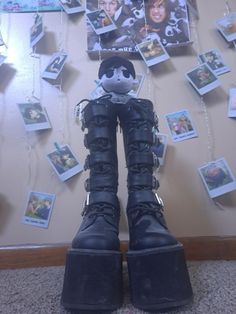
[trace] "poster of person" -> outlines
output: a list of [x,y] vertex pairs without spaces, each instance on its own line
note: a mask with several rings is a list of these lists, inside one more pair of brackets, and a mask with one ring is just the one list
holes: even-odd
[[3,55],[0,54],[0,67],[2,65],[7,57]]
[[59,0],[64,10],[67,14],[72,14],[81,12],[85,11],[85,9],[83,5],[82,6],[81,1],[77,0]]
[[22,219],[22,223],[31,225],[44,228],[48,228],[49,223],[54,203],[55,199],[55,195],[46,193],[31,191],[29,194],[25,211],[24,210],[24,215]]
[[232,118],[236,117],[236,88],[234,87],[235,88],[230,88],[229,92],[228,109],[228,117],[232,117]]
[[61,51],[53,54],[51,59],[49,63],[42,74],[42,78],[53,79],[53,80],[57,79],[57,78],[62,70],[68,55],[65,52]]
[[167,60],[170,58],[168,54],[165,49],[161,43],[158,39],[153,39],[141,43],[137,45],[138,50],[140,53],[147,66],[149,67],[159,63]]
[[186,77],[187,79],[200,95],[203,95],[216,88],[220,86],[220,82],[217,77],[207,64],[208,63],[205,63],[201,65],[196,67],[190,71],[186,73]]
[[75,156],[68,145],[64,145],[66,146],[58,147],[52,152],[47,155],[49,162],[61,180],[64,181],[68,180],[68,179],[77,174],[83,170],[83,167],[80,165]]
[[223,36],[226,40],[227,42],[231,42],[235,40],[236,40],[236,12],[230,12],[230,13],[221,18],[216,21],[216,26],[218,30]]
[[152,151],[157,157],[159,161],[160,166],[163,166],[164,164],[165,157],[167,148],[168,135],[160,133],[157,133],[156,136],[156,141],[155,145],[152,146]]
[[226,73],[230,71],[229,67],[226,65],[223,59],[223,57],[219,49],[215,48],[215,49],[210,50],[203,53],[199,55],[199,59],[201,63],[207,63],[207,64],[214,73],[217,76]]
[[44,31],[43,25],[42,16],[38,14],[36,14],[34,18],[34,23],[32,27],[30,29],[30,47],[32,47],[36,45],[44,35],[45,34]]
[[59,2],[59,0],[30,0],[32,1],[26,0],[15,0],[11,1],[7,0],[1,0],[0,3],[0,12],[16,13],[19,12],[28,12],[49,11],[60,11],[61,9]]
[[198,170],[209,195],[212,198],[219,196],[228,192],[230,192],[236,189],[236,183],[235,178],[225,159],[223,158],[210,162],[203,166],[198,169]]
[[32,131],[43,130],[51,128],[47,113],[46,114],[46,109],[42,107],[40,103],[33,103],[27,102],[29,103],[19,103],[18,105],[24,124],[26,131]]
[[186,0],[127,0],[86,0],[86,13],[94,11],[104,9],[113,21],[117,28],[116,30],[98,36],[88,22],[87,25],[87,40],[88,52],[101,51],[110,51],[137,52],[137,45],[149,38],[154,39],[158,39],[164,47],[172,47],[191,44],[190,36],[189,23]]
[[103,34],[111,31],[115,29],[116,29],[116,25],[115,25],[110,17],[106,12],[105,10],[98,10],[93,12],[87,13],[87,17],[93,29],[97,35]]
[[175,112],[165,115],[166,121],[172,137],[173,142],[177,142],[192,138],[199,136],[198,135],[194,127],[192,120],[188,111],[189,110],[184,110],[176,112]]

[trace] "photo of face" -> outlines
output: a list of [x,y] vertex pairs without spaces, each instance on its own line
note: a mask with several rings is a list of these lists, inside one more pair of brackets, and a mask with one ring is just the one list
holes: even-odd
[[113,17],[115,13],[118,8],[119,4],[119,1],[117,0],[98,0],[98,8],[101,9],[105,10],[107,14],[111,17]]
[[155,0],[157,1],[152,1],[152,4],[150,5],[149,12],[150,19],[155,23],[160,23],[164,21],[167,17],[166,5],[164,0]]

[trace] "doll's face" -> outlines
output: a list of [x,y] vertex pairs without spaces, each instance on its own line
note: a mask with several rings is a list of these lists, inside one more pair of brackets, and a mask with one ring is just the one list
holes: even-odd
[[108,69],[105,74],[101,77],[101,84],[105,91],[108,92],[113,92],[121,94],[125,94],[129,92],[132,88],[135,81],[133,77],[127,69],[123,66],[117,68],[113,67]]

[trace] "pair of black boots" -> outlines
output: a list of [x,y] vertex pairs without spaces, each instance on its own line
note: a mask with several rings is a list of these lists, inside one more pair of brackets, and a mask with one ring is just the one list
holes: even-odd
[[136,307],[147,311],[151,311],[175,307],[188,303],[192,297],[192,290],[186,265],[183,247],[168,231],[163,215],[163,206],[161,200],[153,191],[158,188],[158,182],[153,175],[153,171],[158,162],[154,157],[151,149],[154,143],[153,129],[157,127],[157,122],[153,109],[153,104],[148,100],[130,98],[127,103],[120,103],[113,100],[111,95],[106,95],[95,100],[89,101],[83,112],[83,128],[89,130],[85,136],[85,146],[89,149],[90,153],[85,163],[85,169],[90,169],[90,177],[86,181],[87,199],[84,206],[82,223],[79,230],[72,243],[72,248],[68,250],[62,296],[62,304],[65,308],[97,312],[115,310],[121,306],[123,298],[122,289],[122,257],[118,235],[120,211],[119,201],[117,197],[118,179],[118,166],[116,133],[118,122],[122,128],[128,174],[127,182],[128,192],[127,214],[130,238],[128,251],[126,255],[129,276],[131,299],[132,304]]

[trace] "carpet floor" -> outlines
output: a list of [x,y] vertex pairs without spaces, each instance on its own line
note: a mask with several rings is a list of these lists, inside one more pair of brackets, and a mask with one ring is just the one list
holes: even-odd
[[[67,314],[72,313],[61,307],[60,302],[64,272],[64,267],[61,266],[57,267],[47,267],[11,270],[0,270],[0,313],[5,314]],[[236,314],[236,261],[190,261],[188,265],[189,272],[194,294],[194,299],[192,303],[186,306],[170,311],[164,313],[179,314]],[[146,312],[136,309],[131,305],[129,297],[128,280],[127,271],[124,267],[124,305],[118,310],[111,313],[114,314],[146,314]],[[99,311],[97,312],[93,314],[103,314]],[[160,314],[164,312],[157,312]]]

